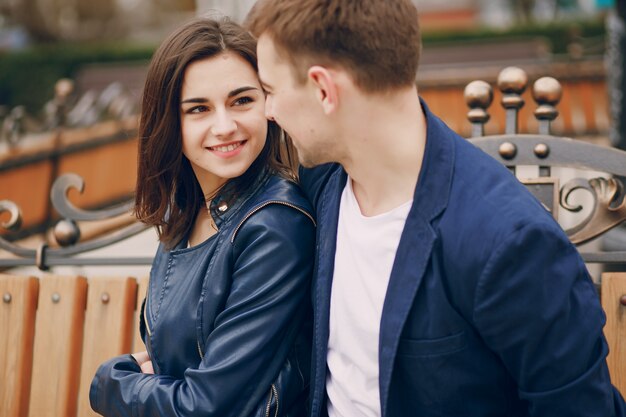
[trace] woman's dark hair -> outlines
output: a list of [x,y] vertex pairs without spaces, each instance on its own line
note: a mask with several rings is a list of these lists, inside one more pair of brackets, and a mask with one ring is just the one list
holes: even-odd
[[[139,127],[139,141],[138,170],[135,199],[135,214],[142,222],[156,227],[159,238],[167,247],[172,247],[188,233],[201,206],[216,195],[204,196],[187,158],[183,155],[180,114],[180,106],[182,83],[187,66],[193,62],[211,57],[227,51],[239,54],[257,71],[256,40],[240,26],[228,19],[216,20],[202,18],[194,20],[184,25],[168,37],[155,52],[148,69],[143,95]],[[291,143],[275,122],[268,122],[268,131],[265,145],[259,156],[241,176],[230,180],[215,194],[227,202],[249,193],[256,180],[267,170],[289,178],[294,178],[294,153]],[[207,80],[207,82],[220,82],[220,80]]]

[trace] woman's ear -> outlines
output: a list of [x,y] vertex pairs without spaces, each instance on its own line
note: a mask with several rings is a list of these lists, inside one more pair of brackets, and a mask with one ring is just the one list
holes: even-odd
[[338,103],[338,88],[332,73],[327,68],[317,65],[309,68],[307,75],[315,91],[316,96],[322,107],[325,114],[329,114],[336,110]]

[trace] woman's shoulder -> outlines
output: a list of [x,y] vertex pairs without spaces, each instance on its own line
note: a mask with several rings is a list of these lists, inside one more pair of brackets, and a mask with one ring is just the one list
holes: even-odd
[[287,234],[313,233],[316,223],[311,205],[296,182],[273,174],[268,180],[264,182],[260,189],[249,201],[239,215],[240,221],[235,225],[231,239],[232,243],[239,234],[247,231],[258,236],[261,230],[270,230],[274,233]]
[[263,184],[260,189],[251,200],[248,205],[249,210],[254,210],[256,207],[269,205],[274,203],[279,204],[295,206],[309,213],[312,213],[312,207],[299,185],[293,180],[285,178],[276,174],[272,174]]

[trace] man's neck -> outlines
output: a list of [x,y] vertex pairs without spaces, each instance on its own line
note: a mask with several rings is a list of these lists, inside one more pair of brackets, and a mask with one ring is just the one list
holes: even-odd
[[345,159],[340,161],[352,180],[353,190],[363,215],[372,216],[389,211],[412,199],[422,163],[426,140],[426,121],[415,89],[407,89],[364,102],[355,109],[353,122],[349,124],[344,135],[349,142],[348,151]]

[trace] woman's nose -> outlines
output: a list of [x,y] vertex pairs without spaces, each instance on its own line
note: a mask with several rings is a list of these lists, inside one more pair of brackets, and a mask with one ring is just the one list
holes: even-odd
[[237,124],[233,117],[226,111],[217,112],[211,131],[215,136],[227,136],[233,133],[237,130]]

